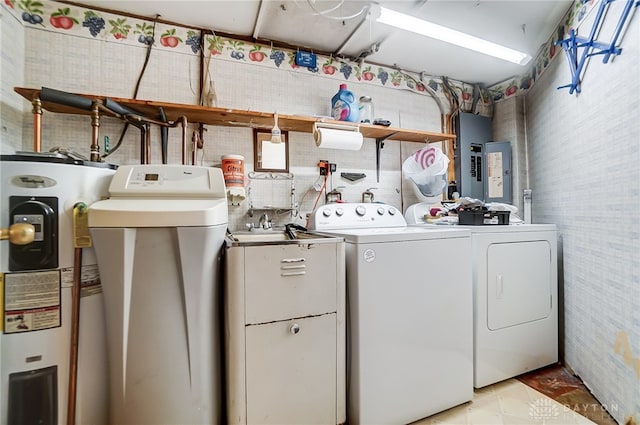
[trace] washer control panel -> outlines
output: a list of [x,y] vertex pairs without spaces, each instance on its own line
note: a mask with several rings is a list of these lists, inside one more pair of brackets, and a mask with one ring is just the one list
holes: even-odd
[[332,203],[317,208],[311,215],[309,223],[309,228],[315,230],[346,229],[389,227],[403,227],[407,225],[403,216],[399,210],[390,205],[378,203]]

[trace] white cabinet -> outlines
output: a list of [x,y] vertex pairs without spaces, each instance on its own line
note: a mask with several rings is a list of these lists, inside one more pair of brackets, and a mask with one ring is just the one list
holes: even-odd
[[338,238],[320,238],[265,245],[237,244],[226,250],[225,292],[226,394],[228,424],[265,424],[343,424],[346,420],[346,350],[344,242]]

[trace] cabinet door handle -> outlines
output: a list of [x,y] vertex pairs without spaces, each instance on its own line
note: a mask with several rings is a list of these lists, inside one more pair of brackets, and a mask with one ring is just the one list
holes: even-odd
[[293,324],[290,328],[290,332],[295,335],[296,333],[297,335],[300,331],[301,330],[299,325],[297,324]]
[[502,275],[497,275],[496,280],[496,299],[502,299],[503,297],[504,290],[503,277]]
[[305,262],[305,258],[286,258],[281,260],[281,263],[298,263]]
[[296,276],[305,275],[306,273],[306,271],[302,270],[301,271],[297,271],[285,272],[281,273],[282,278],[283,277]]

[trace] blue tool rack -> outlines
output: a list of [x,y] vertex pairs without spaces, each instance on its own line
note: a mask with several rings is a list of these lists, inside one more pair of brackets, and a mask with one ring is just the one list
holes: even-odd
[[[571,74],[571,83],[558,87],[558,89],[569,88],[569,94],[580,93],[581,89],[581,78],[587,59],[592,56],[603,55],[603,63],[607,63],[612,55],[621,55],[622,49],[616,46],[619,37],[623,29],[633,7],[638,7],[640,4],[640,0],[627,0],[616,27],[610,43],[605,43],[594,40],[601,29],[609,4],[617,0],[601,0],[593,25],[588,38],[578,37],[574,29],[570,30],[568,38],[555,42],[556,45],[561,45],[565,53],[568,60]],[[582,0],[583,4],[589,0]]]

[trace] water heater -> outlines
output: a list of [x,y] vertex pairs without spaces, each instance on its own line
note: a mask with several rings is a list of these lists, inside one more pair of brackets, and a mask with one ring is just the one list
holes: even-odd
[[[0,379],[0,424],[36,423],[45,425],[66,424],[67,414],[71,344],[72,289],[74,278],[73,208],[79,202],[89,205],[107,195],[107,189],[115,170],[114,166],[75,159],[56,153],[0,155],[0,227],[5,228],[16,223],[28,223],[34,227],[34,241],[24,245],[14,244],[7,240],[0,241]],[[108,420],[107,365],[104,311],[101,285],[93,248],[83,248],[81,297],[75,413],[77,423],[106,424]]]

